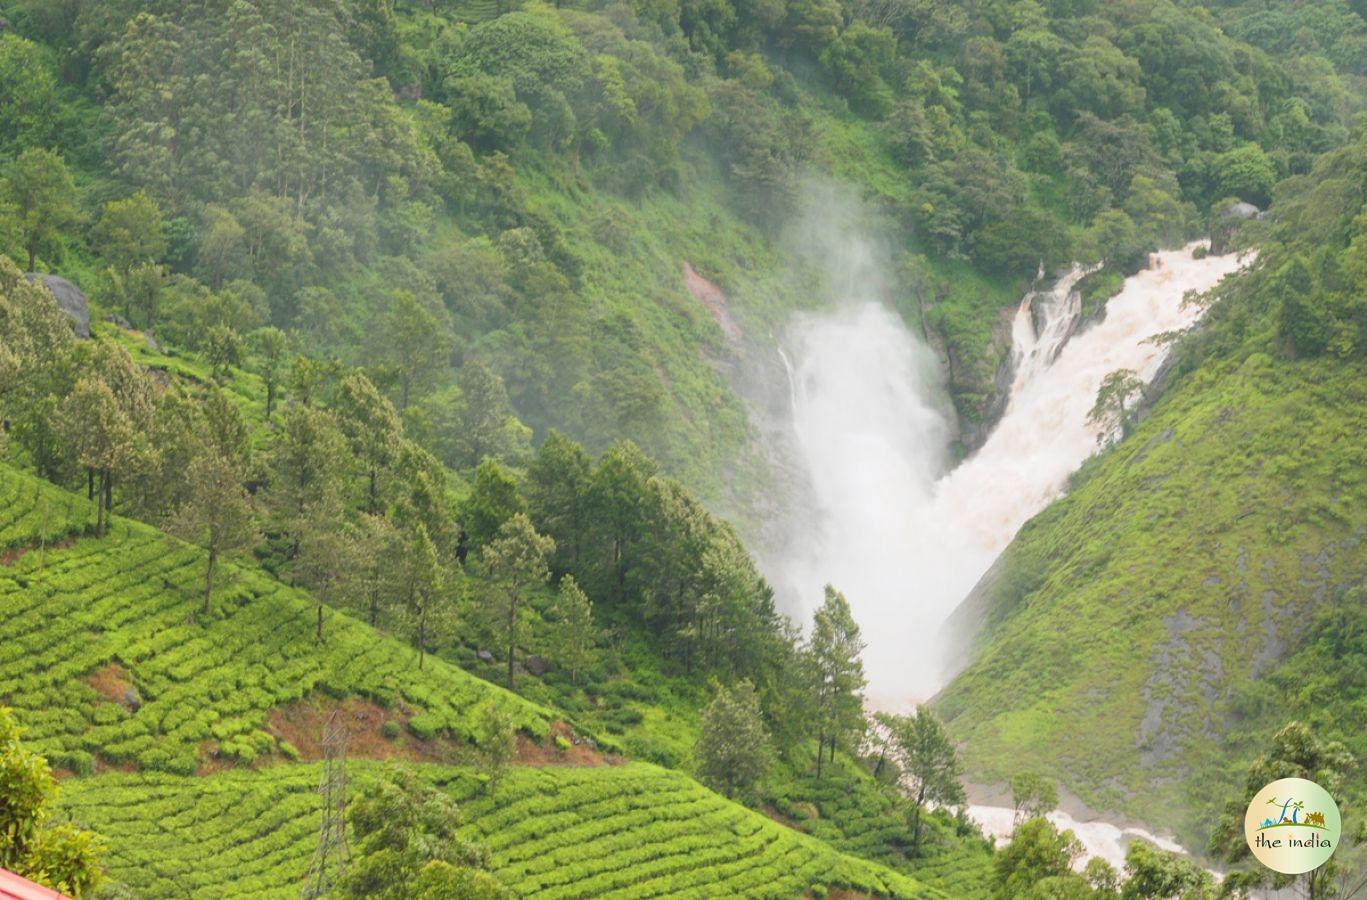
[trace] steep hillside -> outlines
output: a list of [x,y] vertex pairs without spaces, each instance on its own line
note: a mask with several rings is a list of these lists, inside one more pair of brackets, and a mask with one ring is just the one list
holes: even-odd
[[[929,898],[948,896],[877,864],[843,854],[712,793],[685,776],[644,764],[590,769],[530,768],[515,769],[489,798],[480,778],[465,770],[427,766],[420,770],[455,796],[474,836],[491,848],[494,873],[525,897],[789,896],[835,888],[888,897]],[[315,850],[320,812],[317,788],[321,770],[318,765],[295,765],[203,777],[111,774],[64,783],[64,806],[75,819],[97,829],[112,840],[111,875],[144,896],[208,895],[296,897]],[[347,776],[359,786],[380,773],[380,763],[351,760]]]
[[[207,618],[201,611],[204,553],[138,523],[119,519],[103,540],[82,535],[89,507],[72,494],[52,491],[37,480],[0,465],[0,492],[11,499],[3,508],[9,545],[30,548],[0,570],[5,613],[0,651],[0,702],[15,709],[33,744],[57,766],[81,773],[118,765],[188,774],[213,765],[293,754],[267,728],[271,712],[322,690],[336,697],[361,697],[380,703],[418,735],[445,733],[469,741],[473,710],[485,701],[502,705],[529,736],[546,738],[554,714],[436,659],[419,669],[414,651],[343,614],[328,612],[324,642],[316,641],[312,599],[246,567],[234,571]],[[45,540],[66,545],[39,553],[45,509],[51,509]]]
[[1203,846],[1214,807],[1241,783],[1246,765],[1284,722],[1301,717],[1363,753],[1362,672],[1363,579],[1367,574],[1367,448],[1367,370],[1364,366],[1362,236],[1366,149],[1362,141],[1325,159],[1312,175],[1283,185],[1257,266],[1218,290],[1205,328],[1177,351],[1186,374],[1123,441],[1086,464],[1066,497],[1028,524],[955,617],[960,634],[977,633],[962,672],[937,701],[977,777],[996,781],[1010,775],[1021,758],[1033,759],[1095,808],[1118,810],[1176,830],[1195,847]]

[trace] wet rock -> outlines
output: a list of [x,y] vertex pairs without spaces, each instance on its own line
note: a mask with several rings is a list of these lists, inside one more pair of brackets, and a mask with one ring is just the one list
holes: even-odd
[[1210,246],[1210,255],[1222,255],[1229,252],[1231,240],[1243,222],[1260,219],[1265,215],[1258,207],[1250,203],[1238,201],[1216,212],[1213,216]]
[[527,671],[532,675],[537,677],[541,677],[549,670],[549,662],[544,657],[537,655],[532,655],[527,658],[525,663]]
[[71,282],[59,276],[50,274],[40,276],[34,272],[25,275],[32,284],[40,282],[55,298],[60,309],[74,320],[77,337],[90,338],[89,307],[85,294]]

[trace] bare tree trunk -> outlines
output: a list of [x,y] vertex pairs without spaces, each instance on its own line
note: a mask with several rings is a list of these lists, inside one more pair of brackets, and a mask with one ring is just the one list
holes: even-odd
[[514,682],[515,628],[517,609],[517,600],[514,596],[509,602],[508,629],[507,674],[507,687],[510,691],[514,689]]
[[425,636],[426,606],[425,604],[419,617],[419,633],[418,637],[419,651],[419,666],[420,670],[424,667],[425,657]]
[[210,613],[213,584],[217,560],[217,548],[211,545],[209,551],[206,572],[203,612],[206,616]]
[[915,808],[913,814],[913,831],[912,858],[919,858],[919,852],[921,828],[921,815],[924,801],[925,789],[923,782],[917,795]]
[[102,538],[105,533],[105,509],[106,511],[105,499],[106,495],[104,485],[108,477],[107,472],[101,470],[100,483],[95,499],[97,504],[96,538]]

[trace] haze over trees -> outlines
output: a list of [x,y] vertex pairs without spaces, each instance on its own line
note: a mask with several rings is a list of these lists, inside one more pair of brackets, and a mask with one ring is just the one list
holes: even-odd
[[[643,761],[634,824],[657,836],[685,802],[821,869],[794,891],[1019,896],[1202,896],[1211,886],[1196,866],[1136,842],[1124,872],[1076,862],[1077,842],[1041,819],[1062,786],[1112,792],[1102,763],[1067,758],[1065,690],[1115,692],[1091,665],[1160,632],[1176,587],[1144,564],[1153,559],[1218,601],[1201,620],[1224,621],[1234,572],[1195,570],[1219,551],[1201,542],[1241,526],[1216,485],[1269,489],[1246,534],[1251,572],[1276,574],[1311,559],[1318,586],[1271,660],[1223,659],[1209,710],[1227,741],[1196,735],[1191,771],[1164,781],[1175,792],[1265,753],[1249,780],[1292,769],[1332,783],[1359,816],[1352,713],[1361,694],[1361,578],[1342,578],[1362,527],[1355,452],[1364,339],[1363,18],[1359,3],[882,0],[561,4],[387,0],[10,0],[0,3],[0,479],[0,587],[29,605],[0,617],[0,687],[77,793],[117,784],[120,765],[194,802],[145,814],[202,823],[200,802],[228,804],[223,772],[262,761],[251,795],[273,810],[301,756],[272,719],[339,698],[375,707],[362,752],[439,759],[454,747],[478,774],[437,764],[357,787],[348,896],[502,896],[494,860],[469,839],[488,822],[490,845],[545,848],[562,831],[506,811],[548,796],[610,802],[613,772],[569,775],[569,763]],[[1171,378],[1200,397],[1172,412],[1174,435],[1230,442],[1219,466],[1199,459],[1136,488],[1127,455],[1139,382],[1122,370],[1102,382],[1092,421],[1115,442],[1013,546],[988,638],[963,686],[910,715],[866,719],[860,629],[845,595],[827,588],[810,623],[785,617],[741,537],[772,487],[763,435],[730,380],[739,355],[831,288],[818,259],[794,259],[785,242],[819,180],[847,182],[891,250],[884,295],[941,359],[963,434],[989,428],[1005,353],[1001,317],[1038,273],[1076,260],[1101,265],[1081,286],[1089,316],[1150,251],[1204,235],[1235,198],[1270,210],[1233,236],[1258,248],[1256,263],[1211,295],[1202,330],[1175,343]],[[35,873],[34,847],[74,851],[46,870],[77,895],[98,880],[84,837],[44,808],[0,835],[0,866]],[[962,816],[961,758],[1010,782],[1019,828],[995,857]],[[19,267],[73,280],[92,300],[93,340],[76,341],[67,315]],[[136,831],[148,789],[121,786],[86,808],[125,835]],[[147,864],[107,857],[153,897],[188,858],[174,847]],[[1238,868],[1233,797],[1208,788],[1189,816],[1229,801],[1210,849]],[[9,738],[11,795],[45,794],[44,767]],[[684,262],[719,287],[719,308],[704,308],[679,280]],[[1129,761],[1139,743],[1119,715],[1095,736]],[[451,777],[475,782],[480,821],[460,825]],[[991,757],[992,735],[1026,736],[1040,759]],[[254,636],[222,661],[208,641],[242,622]],[[697,833],[658,845],[686,854],[723,853]],[[1118,609],[1129,618],[1082,636],[1067,628]],[[1246,423],[1208,417],[1201,403],[1266,415]],[[184,845],[241,831],[195,823]],[[764,823],[691,779],[781,819]],[[34,544],[61,566],[52,577],[25,557]],[[291,865],[284,837],[261,868]],[[1103,500],[1076,512],[1100,471]],[[551,761],[533,778],[518,748]],[[1303,881],[1328,892],[1332,867]]]

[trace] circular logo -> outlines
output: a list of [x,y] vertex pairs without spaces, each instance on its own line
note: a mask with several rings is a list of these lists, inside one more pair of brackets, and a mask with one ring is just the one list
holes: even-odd
[[1324,864],[1338,847],[1341,830],[1340,813],[1332,797],[1316,783],[1300,778],[1285,778],[1270,783],[1255,794],[1246,812],[1245,831],[1247,842],[1254,856],[1265,866],[1280,873],[1292,875],[1308,872]]

